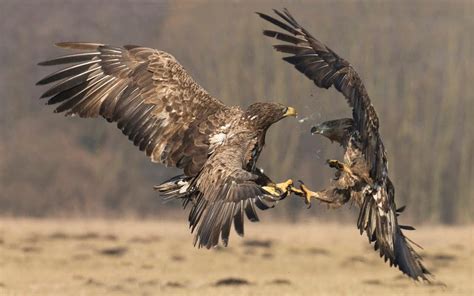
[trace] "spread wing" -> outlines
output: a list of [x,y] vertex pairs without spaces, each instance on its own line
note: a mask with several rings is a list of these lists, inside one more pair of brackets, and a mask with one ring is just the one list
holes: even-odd
[[192,231],[196,229],[195,244],[209,248],[217,245],[220,237],[227,246],[232,222],[237,233],[242,236],[244,232],[244,213],[250,221],[258,221],[256,206],[262,210],[272,207],[275,200],[261,187],[269,182],[268,177],[257,171],[253,173],[244,169],[247,165],[248,160],[246,158],[254,145],[246,145],[245,141],[234,140],[218,148],[210,157],[192,185],[197,188],[198,195],[189,216],[189,220]]
[[319,87],[327,89],[333,86],[344,95],[353,110],[354,124],[363,144],[362,149],[371,171],[371,177],[375,180],[381,179],[386,173],[386,163],[385,150],[379,135],[379,122],[378,117],[364,86],[359,76],[350,64],[314,37],[295,20],[286,9],[282,12],[275,10],[281,21],[260,12],[259,16],[284,30],[284,32],[265,30],[264,35],[283,41],[285,44],[274,45],[274,49],[291,55],[283,58],[287,62],[294,65],[297,70],[304,74]]
[[319,87],[327,89],[333,86],[344,95],[348,103],[353,109],[354,126],[359,135],[360,148],[365,158],[371,179],[374,180],[374,186],[363,200],[358,222],[358,226],[361,232],[366,231],[370,242],[375,242],[375,248],[380,250],[380,254],[393,265],[397,266],[405,273],[413,278],[427,280],[426,276],[428,272],[421,262],[421,258],[407,241],[398,224],[395,207],[393,186],[387,176],[387,161],[383,144],[379,134],[379,122],[378,117],[360,77],[350,64],[321,42],[314,37],[297,22],[286,9],[282,12],[275,10],[280,20],[258,12],[260,17],[281,28],[284,32],[265,30],[263,34],[286,43],[273,46],[277,50],[291,55],[283,58],[287,62],[294,65],[296,69],[312,80]]
[[102,116],[110,122],[116,122],[118,127],[130,140],[150,157],[152,161],[183,168],[186,175],[194,175],[199,172],[207,158],[209,146],[209,137],[217,128],[225,123],[227,107],[218,100],[212,97],[192,79],[174,57],[165,52],[138,46],[117,47],[108,45],[91,43],[58,43],[59,47],[76,50],[80,52],[64,56],[40,63],[40,65],[54,65],[73,64],[40,80],[39,85],[57,83],[41,96],[48,99],[47,104],[57,105],[55,112],[63,112],[67,115],[76,115],[82,117],[93,117]]

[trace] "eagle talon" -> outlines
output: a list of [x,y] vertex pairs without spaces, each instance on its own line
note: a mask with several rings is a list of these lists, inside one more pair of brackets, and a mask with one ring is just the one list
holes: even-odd
[[310,190],[306,186],[303,182],[300,182],[300,189],[303,193],[303,196],[305,200],[305,204],[307,205],[307,209],[311,208],[311,198],[317,198],[318,194],[317,193]]
[[292,187],[293,187],[293,181],[289,178],[287,181],[275,184],[269,184],[266,186],[261,187],[267,192],[273,196],[280,197],[278,198],[286,197],[286,195],[290,192]]
[[328,164],[331,168],[335,168],[337,171],[335,175],[335,179],[333,180],[338,180],[343,172],[347,174],[353,178],[357,178],[354,174],[350,166],[344,163],[337,160],[329,160],[328,158],[327,162]]
[[263,186],[262,189],[269,194],[273,196],[278,196],[281,195],[277,192],[275,187],[273,186],[275,185],[271,185],[269,186]]
[[329,159],[326,161],[329,166],[329,167],[334,168],[340,171],[343,171],[345,166],[344,164],[337,160],[333,160]]
[[318,196],[318,194],[308,189],[301,180],[297,181],[300,183],[300,188],[297,188],[291,185],[289,189],[290,192],[295,194],[295,195],[303,197],[306,205],[308,206],[308,210],[311,206],[311,198],[317,198]]
[[276,184],[275,183],[275,187],[279,189],[282,193],[288,193],[293,185],[293,181],[292,179],[288,179],[287,181]]

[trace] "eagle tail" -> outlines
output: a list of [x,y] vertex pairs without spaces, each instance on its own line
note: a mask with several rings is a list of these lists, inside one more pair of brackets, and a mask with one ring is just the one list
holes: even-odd
[[225,248],[228,244],[232,225],[239,236],[244,236],[244,219],[245,215],[251,222],[258,222],[259,218],[256,209],[265,210],[274,206],[260,197],[250,198],[245,200],[241,200],[237,202],[228,202],[220,200],[212,203],[206,200],[202,196],[198,196],[193,203],[188,219],[190,227],[192,233],[195,233],[194,244],[200,248],[204,247],[208,249],[217,246],[220,238]]
[[224,246],[228,245],[230,233],[233,224],[238,235],[244,236],[244,218],[245,216],[252,222],[258,222],[257,208],[261,210],[265,210],[274,206],[276,201],[266,195],[265,191],[259,186],[253,183],[249,184],[241,184],[235,188],[230,189],[230,195],[236,197],[236,201],[218,200],[211,202],[204,197],[203,193],[196,189],[196,178],[183,175],[178,175],[153,188],[166,200],[175,199],[179,199],[183,200],[183,206],[191,205],[188,219],[191,232],[195,233],[194,244],[200,247],[210,248],[218,245],[219,237],[222,241]]

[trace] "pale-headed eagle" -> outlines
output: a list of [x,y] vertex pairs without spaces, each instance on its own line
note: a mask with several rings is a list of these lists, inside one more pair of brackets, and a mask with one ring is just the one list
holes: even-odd
[[273,206],[275,201],[286,193],[291,181],[275,184],[257,167],[256,163],[264,145],[266,131],[270,126],[283,118],[297,115],[293,108],[274,103],[254,103],[244,110],[239,107],[228,107],[212,96],[196,83],[172,55],[159,50],[138,46],[119,47],[92,43],[58,43],[59,47],[80,51],[40,63],[40,65],[52,65],[73,64],[50,75],[39,81],[40,85],[58,82],[43,94],[41,98],[48,98],[48,105],[58,104],[55,112],[82,117],[103,117],[110,122],[116,122],[119,129],[154,162],[183,169],[184,173],[171,179],[155,188],[167,198],[181,198],[185,204],[192,204],[189,216],[191,230],[196,231],[195,244],[209,248],[217,245],[221,236],[223,244],[227,245],[232,222],[238,235],[244,234],[244,214],[252,221],[259,221],[255,208],[266,209]]
[[360,78],[351,65],[314,37],[297,22],[286,9],[282,12],[275,10],[280,20],[261,13],[258,15],[286,32],[264,30],[264,35],[286,43],[273,46],[278,51],[289,54],[283,59],[314,82],[317,86],[326,89],[333,86],[344,95],[353,110],[352,117],[328,121],[312,128],[312,132],[322,135],[341,144],[345,150],[344,162],[333,160],[328,161],[330,166],[337,169],[336,177],[328,189],[314,193],[303,187],[303,191],[307,198],[313,198],[333,204],[340,205],[351,199],[361,208],[357,224],[361,234],[365,231],[370,242],[374,242],[375,250],[380,249],[380,256],[387,260],[413,279],[428,281],[429,272],[422,263],[421,259],[403,234],[402,229],[413,229],[413,227],[398,225],[397,217],[404,207],[397,210],[394,198],[394,187],[388,176],[386,152],[379,133],[379,119]]

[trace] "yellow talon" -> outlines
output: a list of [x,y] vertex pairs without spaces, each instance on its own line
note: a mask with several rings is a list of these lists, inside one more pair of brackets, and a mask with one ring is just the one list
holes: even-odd
[[281,183],[275,184],[275,187],[279,189],[281,192],[286,193],[287,193],[289,189],[293,184],[293,180],[289,179],[286,181]]
[[323,202],[333,206],[337,206],[337,207],[341,205],[346,202],[342,202],[342,203],[337,200],[333,198],[328,198],[324,191],[317,191],[317,192],[310,190],[302,181],[298,181],[300,182],[300,188],[298,189],[291,185],[289,189],[289,191],[295,194],[304,198],[305,204],[307,204],[309,209],[311,206],[311,199],[315,199],[321,202]]
[[329,166],[338,170],[343,171],[344,169],[344,164],[337,160],[329,160],[328,158],[327,162]]
[[339,171],[345,172],[351,175],[352,175],[352,171],[349,166],[344,163],[341,162],[337,160],[327,160],[328,165],[333,168],[337,169]]
[[261,187],[267,192],[274,196],[278,196],[279,197],[288,193],[289,189],[292,188],[293,182],[291,179],[288,179],[287,181],[275,184],[269,184],[266,186]]
[[305,202],[308,206],[309,209],[311,206],[311,198],[315,198],[319,195],[315,192],[310,190],[303,184],[301,184],[300,187],[302,194],[303,198],[304,196]]
[[299,189],[295,187],[291,184],[289,188],[289,190],[290,192],[296,194],[294,195],[300,196],[304,198],[305,204],[307,204],[309,209],[311,206],[311,198],[319,198],[319,194],[308,189],[309,188],[305,186],[302,181],[298,181],[300,182],[300,187]]
[[291,186],[290,189],[291,192],[299,196],[304,196],[304,192],[301,190],[295,187]]
[[276,190],[275,191],[276,187],[275,188],[273,184],[272,186],[263,186],[262,188],[268,193],[274,196],[280,196],[280,195]]

